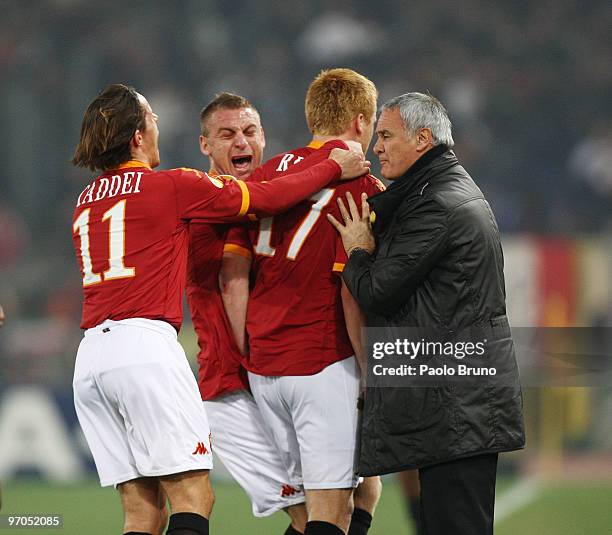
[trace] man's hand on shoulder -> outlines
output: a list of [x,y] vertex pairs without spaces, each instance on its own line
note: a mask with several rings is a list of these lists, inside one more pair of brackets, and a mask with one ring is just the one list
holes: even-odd
[[327,218],[336,229],[340,233],[343,245],[348,256],[356,249],[361,249],[371,253],[375,250],[375,240],[372,232],[369,205],[367,201],[367,194],[362,193],[361,200],[361,214],[350,192],[346,192],[346,197],[349,210],[347,210],[341,198],[337,199],[338,205],[344,224],[335,219],[333,215],[327,213]]
[[371,163],[366,160],[360,145],[353,142],[346,142],[350,147],[348,150],[337,148],[332,149],[328,158],[337,162],[340,166],[342,170],[341,180],[347,180],[362,176],[365,174],[369,173]]

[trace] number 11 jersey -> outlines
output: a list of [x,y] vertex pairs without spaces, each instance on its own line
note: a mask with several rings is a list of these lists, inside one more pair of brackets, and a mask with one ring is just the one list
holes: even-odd
[[301,173],[286,177],[287,182],[247,184],[229,176],[214,177],[197,170],[185,168],[154,171],[138,160],[126,162],[118,169],[105,172],[86,186],[78,198],[73,218],[73,241],[82,274],[84,300],[81,328],[92,328],[108,319],[142,318],[166,321],[179,331],[182,320],[182,301],[185,288],[189,221],[193,219],[208,223],[234,222],[285,210],[340,175],[341,169],[335,161],[327,160]]

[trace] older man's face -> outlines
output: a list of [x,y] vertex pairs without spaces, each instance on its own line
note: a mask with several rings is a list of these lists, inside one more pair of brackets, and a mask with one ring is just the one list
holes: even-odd
[[423,153],[418,148],[417,135],[411,136],[406,130],[398,108],[383,109],[376,127],[377,140],[373,150],[379,156],[382,177],[388,180],[394,180],[400,178]]

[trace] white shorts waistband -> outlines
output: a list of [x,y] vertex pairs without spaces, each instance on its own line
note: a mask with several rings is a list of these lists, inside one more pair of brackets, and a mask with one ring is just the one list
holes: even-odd
[[88,336],[101,333],[106,332],[114,327],[123,326],[131,326],[149,329],[164,335],[168,335],[176,339],[177,337],[177,332],[170,324],[164,321],[141,318],[126,318],[128,319],[116,320],[106,320],[100,324],[84,331],[84,336]]

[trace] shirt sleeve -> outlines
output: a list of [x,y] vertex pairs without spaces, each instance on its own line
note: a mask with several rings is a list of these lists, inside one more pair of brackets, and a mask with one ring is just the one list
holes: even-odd
[[260,182],[250,180],[246,183],[241,183],[247,187],[249,197],[248,202],[248,214],[258,218],[265,217],[281,213],[317,192],[333,180],[340,178],[342,170],[334,160],[326,159],[321,162],[298,172],[284,175],[269,182],[264,180]]
[[252,256],[252,247],[248,232],[248,229],[246,225],[234,225],[229,230],[227,234],[223,251],[225,253],[227,252],[239,255],[250,259]]
[[347,257],[341,238],[338,236],[336,240],[336,250],[334,262],[332,269],[333,272],[340,274],[342,273],[345,267],[347,261]]
[[242,182],[236,180],[232,177],[222,176],[211,176],[202,171],[184,168],[170,171],[175,187],[178,218],[186,220],[197,219],[208,223],[238,221],[245,215],[248,207],[248,193]]
[[177,200],[177,210],[179,218],[187,220],[196,219],[209,223],[222,222],[237,222],[242,220],[268,216],[281,213],[320,190],[331,181],[341,177],[341,168],[334,160],[327,159],[307,169],[280,177],[270,182],[245,182],[228,175],[210,176],[204,172],[192,169],[173,170],[170,175],[174,181]]

